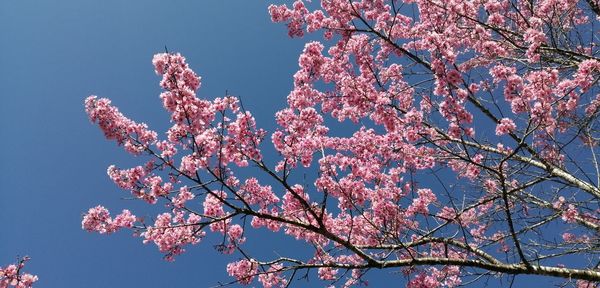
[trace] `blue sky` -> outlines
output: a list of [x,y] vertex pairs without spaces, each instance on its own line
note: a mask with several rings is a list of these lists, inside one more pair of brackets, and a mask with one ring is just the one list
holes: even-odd
[[[145,205],[119,199],[126,196],[106,177],[106,168],[111,164],[128,167],[140,162],[103,138],[100,130],[89,122],[83,108],[83,101],[90,93],[109,98],[130,118],[147,123],[157,131],[164,131],[170,123],[158,97],[160,88],[151,64],[153,54],[164,51],[164,47],[184,54],[195,71],[204,78],[199,96],[211,98],[224,95],[225,90],[242,97],[245,106],[255,114],[260,126],[269,128],[273,113],[285,105],[285,98],[292,86],[292,78],[304,40],[290,40],[283,25],[271,23],[267,11],[268,1],[182,1],[2,0],[0,4],[0,84],[3,88],[0,109],[0,222],[0,265],[11,263],[19,254],[32,256],[26,270],[40,276],[37,287],[208,287],[220,281],[231,281],[224,270],[229,258],[222,257],[211,247],[218,242],[211,238],[190,249],[173,263],[165,262],[155,246],[141,244],[141,240],[123,232],[108,237],[81,231],[81,214],[90,207],[102,204],[115,211],[128,207],[141,207]],[[247,244],[265,248],[264,244]]]

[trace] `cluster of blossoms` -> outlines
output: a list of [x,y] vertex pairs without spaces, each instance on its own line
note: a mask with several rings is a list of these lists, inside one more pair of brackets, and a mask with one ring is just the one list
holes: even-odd
[[462,282],[457,275],[459,275],[458,267],[451,269],[443,269],[446,270],[452,270],[449,275],[448,271],[441,271],[435,268],[432,269],[426,273],[421,273],[417,274],[414,278],[410,280],[406,287],[409,288],[427,288],[450,287],[455,287],[459,286]]
[[229,275],[234,277],[238,280],[240,284],[250,284],[255,276],[258,270],[258,264],[252,261],[244,259],[236,262],[231,263],[227,265],[227,271]]
[[152,242],[157,245],[160,251],[166,254],[165,259],[169,261],[173,261],[175,256],[185,252],[183,246],[187,244],[197,244],[205,234],[203,231],[198,231],[197,225],[200,221],[201,217],[192,213],[186,217],[182,211],[173,215],[169,213],[165,213],[158,215],[153,226],[148,228],[141,235],[144,239],[144,243]]
[[156,132],[149,130],[146,124],[142,123],[137,123],[127,118],[115,107],[111,105],[111,101],[105,98],[99,99],[95,96],[89,96],[85,102],[85,108],[90,118],[90,120],[97,123],[104,133],[107,139],[116,140],[119,144],[124,146],[127,151],[134,154],[140,154],[151,144],[155,142],[157,138]]
[[[161,198],[166,199],[172,206],[172,211],[158,215],[153,226],[142,225],[134,227],[137,220],[127,209],[113,219],[106,208],[99,206],[90,209],[83,217],[82,226],[85,230],[103,233],[112,233],[122,228],[144,229],[139,235],[144,238],[144,243],[155,243],[168,260],[173,260],[175,256],[184,252],[184,245],[199,243],[206,232],[200,230],[202,218],[199,213],[192,213],[187,210],[186,203],[197,196],[186,185],[174,191],[174,185],[179,182],[178,176],[170,176],[168,182],[156,173],[166,168],[176,170],[180,177],[193,175],[200,169],[207,168],[212,165],[225,166],[232,162],[241,167],[248,165],[247,161],[262,159],[258,146],[264,136],[264,131],[255,129],[255,121],[249,112],[240,111],[237,98],[229,96],[209,101],[197,98],[194,91],[200,87],[200,78],[188,67],[182,55],[164,54],[157,54],[153,60],[156,72],[163,77],[161,85],[166,91],[161,94],[164,106],[171,114],[171,118],[174,124],[167,132],[168,139],[164,141],[157,141],[156,133],[150,131],[145,124],[138,124],[125,117],[105,98],[99,99],[95,96],[90,96],[86,101],[86,109],[92,121],[98,123],[108,139],[116,140],[119,145],[123,145],[128,152],[138,155],[144,152],[156,155],[158,159],[151,160],[144,165],[128,169],[120,169],[113,165],[108,168],[108,175],[120,188],[131,191],[132,195],[153,205]],[[244,243],[243,230],[240,225],[229,225],[231,219],[216,222],[215,218],[226,216],[221,197],[226,197],[224,192],[211,192],[206,195],[204,203],[204,214],[210,223],[210,229],[227,235],[230,242],[223,250],[233,252],[235,246]],[[259,202],[271,203],[279,200],[273,195],[268,197],[268,192],[254,191],[264,189],[255,181],[248,181],[244,187],[249,194],[249,200],[253,205]],[[181,156],[179,166],[175,162],[179,145],[182,149],[193,148],[195,153]],[[235,114],[235,119],[229,119],[225,114],[229,111]],[[227,131],[228,135],[219,134],[220,129]],[[221,114],[221,119],[217,119],[217,114]]]
[[20,288],[28,288],[32,287],[34,283],[38,281],[38,276],[27,273],[23,273],[22,270],[25,266],[25,262],[29,260],[29,257],[25,257],[16,264],[11,264],[5,267],[0,267],[0,288],[7,288],[11,287]]
[[500,136],[501,135],[507,134],[512,132],[515,131],[516,127],[515,123],[511,119],[507,118],[502,118],[496,128],[496,135]]
[[[455,287],[478,279],[475,272],[548,275],[578,279],[577,286],[600,281],[600,272],[590,266],[585,269],[543,266],[573,252],[592,257],[599,242],[600,211],[597,207],[600,191],[589,175],[593,164],[580,165],[570,154],[595,159],[600,133],[594,126],[600,105],[597,84],[600,78],[599,49],[572,49],[575,43],[563,43],[556,31],[572,33],[588,28],[599,19],[587,17],[581,0],[541,0],[532,5],[526,0],[447,1],[413,0],[403,2],[412,9],[396,7],[397,1],[322,1],[321,8],[312,9],[308,2],[298,0],[291,6],[273,5],[268,8],[274,22],[285,22],[292,38],[322,30],[325,42],[309,41],[300,56],[287,106],[275,114],[278,126],[270,136],[277,157],[273,168],[264,162],[260,146],[266,134],[233,95],[207,101],[195,95],[202,82],[180,54],[159,53],[152,60],[164,91],[160,97],[173,125],[166,131],[166,140],[159,140],[156,133],[122,115],[107,99],[92,96],[86,100],[86,111],[107,137],[135,155],[146,154],[153,158],[144,165],[128,169],[108,168],[109,177],[121,188],[151,205],[163,200],[168,211],[157,215],[154,224],[134,226],[137,219],[127,209],[113,219],[102,206],[90,209],[83,219],[83,229],[109,234],[121,228],[140,229],[145,243],[154,243],[171,261],[189,245],[199,243],[209,230],[223,236],[219,251],[229,254],[241,250],[244,259],[229,264],[226,271],[241,284],[251,284],[256,278],[265,287],[286,287],[298,269],[315,268],[320,279],[347,287],[362,283],[365,272],[372,268],[401,267],[408,278],[407,287]],[[248,234],[241,222],[251,215],[251,226],[289,235],[315,250],[309,259],[282,258],[262,263],[242,250]],[[298,179],[297,174],[316,175],[312,183]],[[562,236],[564,244],[543,246],[535,243],[549,243]],[[567,197],[556,197],[555,191],[577,191]],[[559,225],[571,232],[559,233],[550,225]],[[573,147],[578,144],[589,146],[590,153]],[[237,171],[252,168],[251,178]],[[352,128],[334,129],[336,121]],[[260,170],[268,180],[255,175]]]
[[92,231],[97,232],[103,234],[107,234],[115,232],[122,228],[132,228],[137,219],[135,215],[132,215],[130,211],[126,209],[122,211],[122,213],[116,216],[114,219],[110,217],[110,213],[105,207],[101,206],[95,206],[97,207],[90,208],[84,216],[82,222],[82,228],[88,231]]

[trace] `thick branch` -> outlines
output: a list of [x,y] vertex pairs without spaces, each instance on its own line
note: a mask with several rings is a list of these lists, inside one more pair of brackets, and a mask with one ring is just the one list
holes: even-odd
[[547,266],[533,265],[529,268],[523,265],[513,264],[494,264],[477,260],[453,258],[431,257],[421,257],[420,258],[384,261],[379,261],[376,263],[354,264],[329,263],[323,264],[309,264],[301,262],[297,260],[284,258],[259,264],[269,264],[283,262],[290,262],[296,264],[289,269],[305,269],[327,267],[345,269],[369,269],[374,268],[379,269],[397,267],[426,266],[437,265],[452,265],[464,267],[469,267],[487,270],[488,271],[517,275],[521,274],[528,275],[536,275],[558,277],[568,279],[575,279],[591,281],[600,281],[600,272],[591,270],[574,269],[553,267]]

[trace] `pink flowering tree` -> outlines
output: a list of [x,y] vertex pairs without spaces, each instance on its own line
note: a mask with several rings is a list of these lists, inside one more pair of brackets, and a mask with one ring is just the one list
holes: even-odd
[[[126,209],[114,217],[101,205],[88,210],[81,225],[87,230],[108,234],[121,229],[132,229],[147,243],[154,243],[169,261],[211,233],[222,235],[221,253],[235,253],[238,260],[227,265],[227,272],[240,284],[260,283],[265,287],[286,287],[298,278],[312,275],[328,284],[345,287],[363,284],[372,269],[391,269],[406,279],[407,287],[453,287],[523,275],[551,276],[560,284],[594,288],[600,280],[600,167],[599,162],[600,52],[598,46],[600,7],[598,0],[406,0],[324,0],[317,3],[297,1],[291,6],[269,6],[272,21],[286,23],[290,37],[302,37],[306,33],[317,33],[323,41],[306,43],[285,108],[275,114],[276,130],[263,131],[236,97],[197,97],[200,80],[180,54],[158,53],[152,60],[164,91],[160,97],[173,125],[160,136],[146,125],[126,118],[108,99],[91,96],[84,102],[91,121],[98,124],[105,136],[144,161],[134,168],[108,167],[108,175],[118,186],[146,203],[163,207],[165,212],[145,220]],[[281,235],[283,241],[300,241],[312,252],[301,257],[286,255],[264,259],[244,247],[248,228]],[[264,160],[267,149],[278,156]]]
[[10,287],[19,288],[28,288],[32,287],[33,283],[37,281],[38,277],[34,275],[26,273],[22,271],[25,265],[25,262],[29,260],[29,257],[24,257],[17,262],[19,263],[9,265],[5,267],[0,267],[0,288],[6,288]]

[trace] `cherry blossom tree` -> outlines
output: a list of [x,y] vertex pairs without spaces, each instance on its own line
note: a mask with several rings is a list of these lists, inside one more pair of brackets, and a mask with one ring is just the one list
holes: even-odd
[[[132,154],[148,159],[133,168],[108,167],[108,175],[118,186],[146,203],[163,207],[165,212],[147,220],[125,209],[113,218],[104,206],[93,207],[84,215],[82,226],[86,230],[109,234],[123,228],[135,230],[145,243],[154,243],[169,261],[212,232],[223,236],[219,251],[238,257],[225,268],[241,284],[261,283],[265,287],[287,287],[302,277],[312,276],[332,285],[346,287],[365,283],[371,269],[389,269],[406,278],[407,287],[454,287],[488,281],[512,281],[516,275],[555,277],[558,284],[595,288],[600,281],[600,179],[599,152],[600,61],[597,43],[600,8],[599,0],[324,0],[319,3],[296,1],[291,5],[269,6],[272,21],[285,23],[292,38],[314,33],[323,40],[306,43],[285,108],[275,114],[278,129],[268,132],[258,127],[250,111],[253,103],[242,104],[234,95],[215,98],[196,96],[201,82],[180,54],[166,53],[154,55],[153,63],[164,92],[159,96],[173,123],[163,138],[144,124],[126,118],[108,99],[91,96],[84,102],[91,121],[98,124],[105,136]],[[291,236],[312,252],[302,257],[287,255],[265,258],[244,247],[248,229]],[[266,151],[274,148],[278,157],[265,159]]]
[[26,273],[23,273],[22,269],[24,268],[25,262],[29,260],[29,257],[24,257],[15,264],[11,264],[5,267],[0,267],[0,288],[6,288],[10,287],[21,288],[28,288],[32,287],[33,283],[37,281],[38,277],[34,275]]

